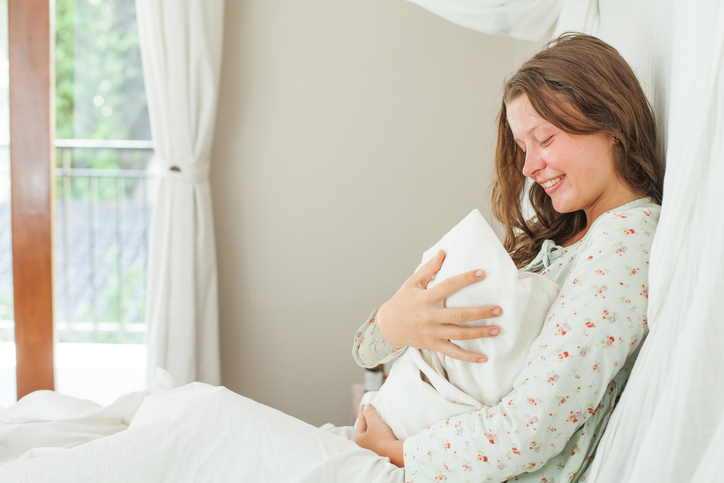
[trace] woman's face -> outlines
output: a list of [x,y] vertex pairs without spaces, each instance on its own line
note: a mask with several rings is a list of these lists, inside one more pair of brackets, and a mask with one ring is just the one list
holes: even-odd
[[620,180],[615,174],[613,142],[604,134],[582,135],[570,134],[561,130],[538,115],[524,94],[506,104],[507,119],[516,142],[525,153],[524,175],[542,186],[551,198],[554,209],[560,213],[567,213],[581,210],[585,210],[589,224],[604,212],[638,198]]

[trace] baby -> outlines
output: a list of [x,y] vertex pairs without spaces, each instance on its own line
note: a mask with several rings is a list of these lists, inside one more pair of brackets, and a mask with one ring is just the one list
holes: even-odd
[[[446,300],[446,307],[459,307],[500,305],[504,313],[495,321],[502,329],[500,335],[492,339],[485,338],[453,342],[465,350],[487,354],[487,363],[470,363],[451,358],[435,351],[407,348],[406,352],[394,362],[388,378],[379,391],[366,393],[361,404],[373,404],[381,417],[399,439],[404,439],[421,431],[430,425],[456,415],[495,405],[512,390],[515,379],[523,368],[529,348],[540,332],[548,310],[557,296],[559,288],[557,284],[537,274],[520,273],[493,231],[478,210],[474,210],[435,245],[423,254],[423,265],[441,249],[446,252],[446,257],[440,270],[428,285],[428,288],[454,275],[480,268],[485,270],[486,276],[484,280],[457,291]],[[462,324],[466,326],[484,325],[484,320]]]

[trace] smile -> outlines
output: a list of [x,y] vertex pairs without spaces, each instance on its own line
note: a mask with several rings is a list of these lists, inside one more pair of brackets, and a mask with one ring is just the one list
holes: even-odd
[[562,175],[554,179],[549,180],[545,182],[541,183],[541,186],[547,190],[548,189],[554,186],[560,182],[563,178],[566,175]]

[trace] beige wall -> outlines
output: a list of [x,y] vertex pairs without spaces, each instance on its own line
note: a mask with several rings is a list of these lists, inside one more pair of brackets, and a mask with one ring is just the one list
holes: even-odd
[[314,424],[349,422],[350,384],[362,381],[363,373],[350,356],[353,336],[371,310],[391,296],[417,265],[422,253],[475,207],[487,214],[487,188],[494,139],[494,121],[502,79],[517,65],[522,47],[509,39],[488,36],[458,27],[402,0],[232,0],[226,6],[223,68],[212,177],[219,269],[222,369],[224,386]]

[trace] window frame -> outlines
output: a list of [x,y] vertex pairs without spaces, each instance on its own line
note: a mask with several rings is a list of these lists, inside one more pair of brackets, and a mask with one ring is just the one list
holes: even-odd
[[52,111],[54,90],[53,55],[54,42],[51,0],[8,0],[8,36],[10,75],[9,83],[12,237],[17,389],[18,399],[35,390],[54,389],[53,282],[53,216],[54,118]]

